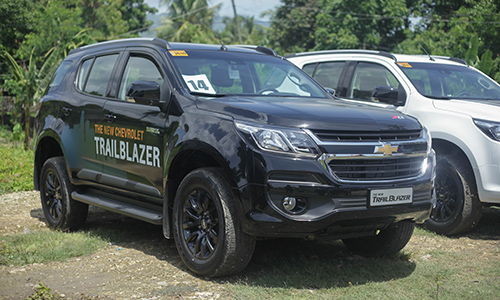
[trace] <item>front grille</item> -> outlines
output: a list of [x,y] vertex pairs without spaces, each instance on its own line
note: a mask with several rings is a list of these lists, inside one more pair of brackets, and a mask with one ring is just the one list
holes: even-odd
[[311,130],[312,133],[320,140],[324,142],[357,142],[361,141],[365,142],[382,141],[390,141],[415,140],[421,138],[421,130],[392,131],[363,132],[354,131],[340,131],[318,130]]
[[389,180],[404,179],[419,176],[421,173],[424,157],[420,156],[418,157],[389,158],[385,157],[380,159],[334,159],[327,163],[332,171],[339,179],[353,181],[366,181]]

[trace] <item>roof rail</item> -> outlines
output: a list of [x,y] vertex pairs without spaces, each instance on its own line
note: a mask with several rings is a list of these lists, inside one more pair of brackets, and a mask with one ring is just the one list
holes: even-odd
[[250,49],[252,49],[265,54],[274,56],[279,57],[279,55],[273,49],[266,47],[262,46],[246,45],[235,45],[235,47],[245,48]]
[[158,38],[154,38],[152,42],[154,44],[167,50],[172,50],[172,48],[171,46],[166,40]]
[[469,66],[469,65],[465,60],[458,58],[453,57],[449,57],[448,60],[463,64],[467,66]]
[[397,61],[396,57],[392,54],[388,52],[384,51],[372,50],[367,50],[347,49],[343,49],[339,50],[327,50],[308,52],[298,53],[284,56],[286,57],[284,58],[298,56],[303,56],[319,54],[366,54],[383,56],[392,59],[397,62]]
[[127,38],[123,39],[120,39],[105,41],[80,47],[72,50],[71,49],[70,53],[76,53],[82,51],[80,50],[89,49],[96,47],[108,45],[114,45],[125,44],[133,42],[146,42],[151,43],[159,47],[163,48],[167,50],[171,50],[171,48],[170,44],[166,41],[162,39],[156,38]]

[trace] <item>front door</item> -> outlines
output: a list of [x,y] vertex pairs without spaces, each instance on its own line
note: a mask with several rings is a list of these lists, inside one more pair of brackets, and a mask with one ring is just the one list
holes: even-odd
[[103,158],[103,174],[101,181],[107,185],[115,187],[126,192],[131,192],[146,196],[153,197],[160,201],[162,194],[163,181],[164,129],[167,115],[157,106],[136,103],[126,96],[128,86],[135,81],[144,81],[155,82],[162,86],[165,75],[161,72],[154,54],[143,51],[127,51],[126,56],[126,62],[119,81],[119,85],[116,90],[117,94],[115,100],[108,100],[104,107],[104,122],[96,129],[98,133],[97,150]]

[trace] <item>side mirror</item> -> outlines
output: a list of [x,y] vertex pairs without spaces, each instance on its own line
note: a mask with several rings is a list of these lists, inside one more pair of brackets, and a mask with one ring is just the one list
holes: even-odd
[[325,87],[325,90],[330,94],[334,96],[336,96],[335,93],[336,95],[336,90],[332,88]]
[[404,105],[406,98],[406,93],[403,88],[396,89],[396,88],[385,86],[377,86],[373,91],[371,96],[372,98],[381,102],[397,106],[401,106]]
[[152,105],[159,105],[160,101],[160,86],[158,83],[147,81],[134,81],[128,86],[127,93],[127,101],[134,102],[139,104]]

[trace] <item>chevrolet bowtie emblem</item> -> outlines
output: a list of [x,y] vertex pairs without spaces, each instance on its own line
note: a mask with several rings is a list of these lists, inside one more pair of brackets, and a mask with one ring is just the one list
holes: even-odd
[[382,153],[387,156],[391,155],[398,152],[398,146],[392,146],[389,144],[383,144],[383,146],[375,146],[375,150],[374,153],[380,154]]

